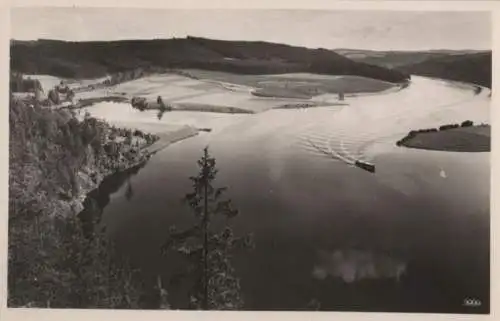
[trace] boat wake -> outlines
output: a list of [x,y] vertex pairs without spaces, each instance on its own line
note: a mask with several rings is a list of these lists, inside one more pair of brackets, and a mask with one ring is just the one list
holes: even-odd
[[[411,87],[405,90],[378,96],[353,98],[348,105],[322,108],[306,111],[301,118],[301,126],[294,128],[296,143],[302,150],[311,155],[329,158],[333,161],[341,161],[348,165],[371,164],[375,157],[370,147],[375,144],[379,144],[394,147],[396,141],[412,130],[427,128],[435,128],[445,124],[460,123],[466,120],[471,120],[475,122],[487,122],[489,118],[489,108],[481,108],[489,105],[489,98],[486,90],[477,96],[473,91],[444,85],[434,80],[418,77],[416,83]],[[426,92],[430,92],[429,97],[426,97]]]

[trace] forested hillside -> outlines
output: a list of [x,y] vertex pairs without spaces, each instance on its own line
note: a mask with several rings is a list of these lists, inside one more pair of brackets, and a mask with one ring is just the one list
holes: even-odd
[[86,78],[99,77],[112,73],[139,68],[192,68],[223,71],[248,74],[262,74],[296,72],[308,72],[339,75],[357,75],[392,82],[404,82],[409,78],[402,72],[363,63],[355,62],[330,50],[322,49],[314,49],[264,42],[226,41],[192,37],[178,39],[154,40],[131,40],[104,42],[68,42],[49,40],[27,41],[11,41],[11,66],[12,70],[28,74],[46,74],[70,78]]
[[416,64],[412,64],[400,67],[398,70],[412,74],[466,82],[472,83],[491,88],[492,78],[492,52],[456,55],[433,58]]
[[479,50],[439,50],[417,51],[380,51],[349,49],[335,49],[334,51],[354,61],[371,64],[400,71],[407,74],[412,74],[446,79],[473,83],[491,88],[491,83],[492,55],[491,51]]
[[361,62],[392,69],[396,69],[403,66],[419,63],[430,59],[455,55],[460,55],[480,53],[486,51],[474,50],[440,50],[406,51],[381,51],[357,49],[346,49],[342,48],[340,49],[334,49],[333,51],[345,57],[357,62]]
[[24,102],[11,97],[9,119],[10,124],[9,169],[9,257],[8,306],[59,307],[131,307],[137,305],[139,293],[132,286],[132,272],[125,263],[120,261],[98,232],[92,239],[84,236],[77,214],[82,208],[82,201],[86,193],[97,186],[105,175],[143,162],[147,156],[141,149],[156,140],[156,136],[114,128],[96,119],[87,116],[80,121],[69,110],[53,110],[28,105]]

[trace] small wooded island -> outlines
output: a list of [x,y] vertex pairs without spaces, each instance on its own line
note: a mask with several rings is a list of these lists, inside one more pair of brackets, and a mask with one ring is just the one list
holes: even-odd
[[460,124],[444,125],[438,128],[416,130],[411,132],[406,136],[397,142],[396,145],[411,148],[432,150],[439,151],[464,152],[487,152],[491,151],[491,129],[490,125],[481,124],[475,126],[472,121],[468,120]]

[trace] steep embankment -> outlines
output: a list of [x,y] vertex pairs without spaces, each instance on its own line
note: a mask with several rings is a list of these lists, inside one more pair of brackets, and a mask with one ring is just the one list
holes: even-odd
[[33,197],[37,194],[43,194],[57,205],[53,212],[59,214],[68,214],[72,204],[77,207],[72,210],[78,212],[79,200],[91,189],[97,186],[104,176],[118,170],[122,170],[146,160],[148,155],[142,150],[156,141],[158,137],[137,131],[125,130],[112,127],[105,123],[94,118],[87,117],[81,122],[68,111],[33,108],[27,106],[21,101],[13,100],[10,105],[10,177],[11,181],[9,186],[11,194],[21,197]]
[[14,307],[24,306],[41,307],[78,307],[83,308],[133,306],[136,299],[128,282],[130,274],[121,268],[113,270],[107,248],[98,237],[88,239],[83,235],[75,216],[81,209],[86,193],[93,189],[109,174],[144,162],[150,154],[144,149],[156,141],[158,137],[137,131],[118,129],[90,117],[79,121],[69,111],[44,109],[36,107],[29,107],[22,101],[11,98],[9,119],[10,123],[9,181],[9,266],[8,305]]
[[[89,190],[94,188],[107,175],[116,171],[123,170],[146,160],[148,156],[144,149],[158,140],[156,136],[137,131],[114,128],[103,122],[87,116],[81,122],[67,110],[52,110],[28,107],[21,101],[15,100],[10,103],[10,157],[11,193],[21,193],[23,197],[30,197],[41,193],[58,203],[58,208],[76,206],[74,210],[78,213],[79,201]],[[68,211],[58,210],[58,214],[64,213],[68,215]]]
[[332,51],[324,49],[313,49],[266,42],[227,41],[190,37],[182,39],[150,40],[134,40],[103,42],[68,42],[49,40],[27,41],[11,41],[11,66],[12,70],[28,74],[46,74],[70,78],[85,78],[100,77],[108,74],[136,68],[190,68],[210,70],[218,70],[236,73],[251,74],[261,74],[305,72],[340,75],[357,75],[392,82],[403,82],[409,78],[402,72],[353,61]]

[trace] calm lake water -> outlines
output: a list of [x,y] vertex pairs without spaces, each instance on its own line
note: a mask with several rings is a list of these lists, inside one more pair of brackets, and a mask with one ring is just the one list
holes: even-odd
[[[254,233],[256,246],[254,250],[235,254],[233,262],[241,282],[246,310],[303,310],[313,298],[326,310],[485,313],[489,308],[489,184],[490,174],[489,153],[461,153],[420,151],[394,147],[394,142],[411,129],[469,120],[489,122],[489,101],[485,96],[473,96],[473,91],[426,78],[415,77],[413,85],[403,91],[384,95],[348,98],[350,105],[306,110],[275,110],[229,120],[217,130],[175,144],[157,154],[141,169],[106,180],[102,188],[90,196],[99,200],[100,210],[95,213],[108,228],[111,236],[153,282],[157,274],[167,281],[172,272],[180,267],[175,260],[161,257],[159,249],[171,225],[186,227],[193,222],[191,212],[180,200],[192,189],[188,177],[197,172],[196,160],[201,156],[203,147],[208,145],[220,171],[214,184],[230,188],[227,193],[241,213],[232,223],[236,234]],[[173,283],[167,287],[174,308],[185,308],[185,301],[178,291],[183,286]],[[357,158],[375,163],[377,173],[370,173],[349,165]],[[480,308],[463,307],[466,297],[482,300]],[[406,268],[399,281],[388,277],[402,265]],[[365,266],[383,266],[368,273]],[[354,282],[349,275],[362,279]],[[168,112],[162,121],[168,122]],[[359,277],[364,273],[372,278]]]

